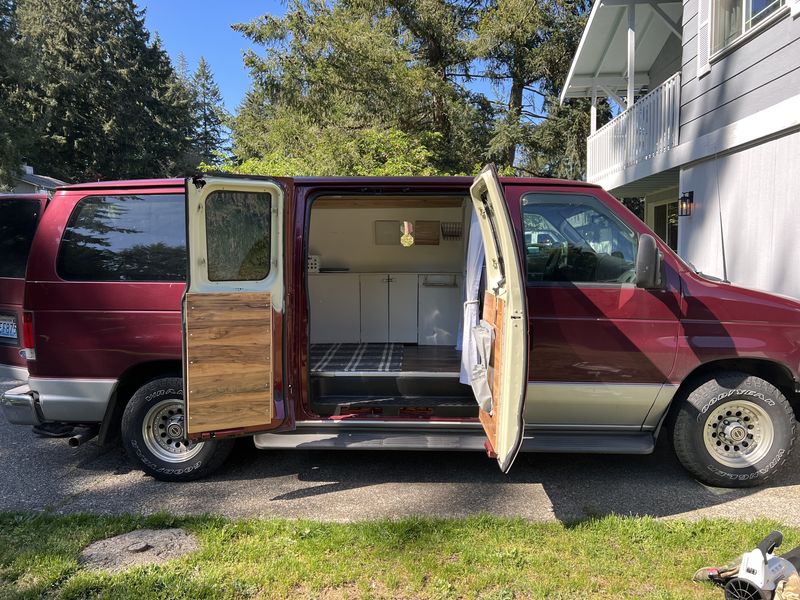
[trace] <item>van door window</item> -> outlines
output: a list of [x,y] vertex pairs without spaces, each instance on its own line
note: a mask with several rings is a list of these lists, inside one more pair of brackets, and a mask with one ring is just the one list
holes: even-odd
[[92,196],[81,199],[72,213],[62,239],[57,260],[57,273],[62,279],[77,281],[183,281],[186,277],[185,202],[182,195],[146,195]]
[[41,203],[37,200],[10,199],[0,201],[0,278],[17,278],[21,279],[25,277],[27,261],[33,237],[41,211]]
[[206,198],[206,235],[209,281],[258,281],[267,277],[270,271],[271,249],[271,215],[272,199],[270,193],[235,191],[214,191]]
[[571,194],[540,194],[534,193],[525,195],[522,200],[528,283],[547,282],[591,283],[624,283],[632,281],[634,272],[638,237],[594,196]]

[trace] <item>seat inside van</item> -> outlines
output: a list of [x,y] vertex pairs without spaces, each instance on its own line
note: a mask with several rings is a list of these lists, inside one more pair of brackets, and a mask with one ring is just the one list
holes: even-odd
[[309,347],[310,409],[320,417],[349,416],[372,416],[422,418],[477,418],[477,406],[470,387],[459,382],[461,363],[461,322],[463,311],[465,270],[471,207],[470,198],[463,196],[323,196],[312,203],[307,260],[307,282],[309,313]]

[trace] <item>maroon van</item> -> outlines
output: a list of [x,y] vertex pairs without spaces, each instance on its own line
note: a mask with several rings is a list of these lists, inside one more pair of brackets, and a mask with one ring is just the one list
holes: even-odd
[[22,311],[26,268],[30,247],[40,218],[47,206],[47,194],[0,194],[0,379],[15,380],[27,380],[27,368],[26,361],[20,354],[21,347],[20,340],[25,326]]
[[165,481],[205,476],[224,461],[235,436],[252,436],[258,448],[486,449],[506,472],[519,451],[645,454],[653,451],[659,432],[669,428],[679,460],[697,478],[712,485],[747,486],[766,482],[787,460],[795,439],[794,403],[800,376],[800,302],[715,281],[694,272],[629,211],[599,187],[580,182],[527,178],[500,178],[488,167],[476,178],[251,178],[206,176],[188,180],[127,181],[65,187],[58,191],[40,224],[30,254],[24,306],[30,334],[24,341],[30,375],[27,384],[3,395],[3,410],[11,423],[67,422],[100,428],[101,441],[120,431],[129,456],[145,471]]

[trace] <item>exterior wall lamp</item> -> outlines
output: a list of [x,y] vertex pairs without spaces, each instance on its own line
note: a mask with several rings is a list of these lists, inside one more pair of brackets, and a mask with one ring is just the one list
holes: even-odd
[[678,216],[682,217],[685,216],[691,216],[693,208],[693,191],[688,191],[690,192],[685,192],[680,195],[678,203]]

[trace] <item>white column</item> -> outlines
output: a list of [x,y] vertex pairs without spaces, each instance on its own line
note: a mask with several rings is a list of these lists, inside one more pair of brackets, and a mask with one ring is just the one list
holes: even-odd
[[635,28],[635,2],[629,2],[627,9],[628,21],[627,52],[627,91],[626,106],[628,110],[633,106],[634,102],[635,66],[635,47],[636,43]]
[[597,126],[597,89],[595,85],[593,85],[592,90],[591,105],[591,109],[590,113],[591,117],[590,133],[593,134],[596,132]]

